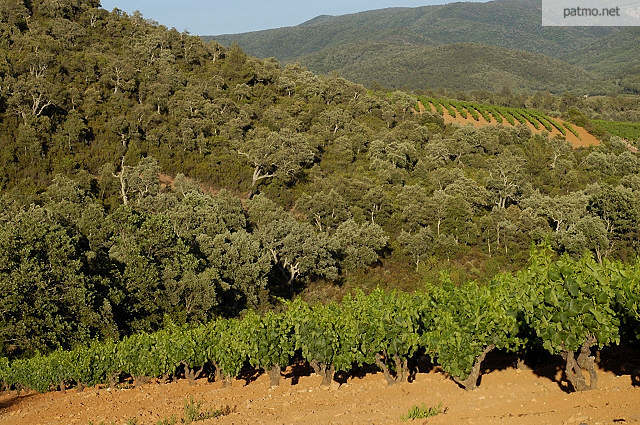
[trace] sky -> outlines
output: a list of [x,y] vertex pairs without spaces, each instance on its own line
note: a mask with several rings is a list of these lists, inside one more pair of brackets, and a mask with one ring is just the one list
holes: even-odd
[[[415,7],[428,5],[450,3],[450,0],[324,0],[307,2],[298,0],[132,0],[101,0],[102,8],[109,10],[117,8],[129,13],[139,10],[145,18],[154,20],[169,28],[175,27],[179,31],[186,31],[195,35],[216,35],[254,31],[289,26],[294,26],[320,15],[339,15],[389,7]],[[482,2],[487,0],[468,0],[466,1]]]

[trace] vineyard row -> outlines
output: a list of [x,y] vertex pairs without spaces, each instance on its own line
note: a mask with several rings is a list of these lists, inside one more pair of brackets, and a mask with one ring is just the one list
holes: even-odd
[[433,107],[439,115],[443,115],[445,109],[450,116],[454,118],[459,115],[466,120],[470,114],[470,117],[479,122],[481,115],[485,121],[490,123],[494,121],[501,124],[506,120],[510,125],[525,124],[530,123],[537,131],[543,127],[546,131],[551,132],[556,129],[565,137],[569,131],[580,140],[580,136],[574,127],[567,123],[560,123],[556,120],[546,115],[534,110],[522,108],[504,107],[500,107],[480,104],[472,102],[457,101],[427,97],[419,97],[418,100],[427,108]]
[[576,260],[566,257],[553,260],[548,249],[532,251],[530,267],[515,274],[499,274],[486,286],[471,281],[456,287],[445,274],[437,284],[426,284],[423,291],[411,294],[376,290],[370,294],[359,292],[346,296],[340,304],[310,305],[300,300],[288,301],[281,312],[271,312],[261,315],[250,311],[241,319],[219,319],[199,326],[170,324],[158,332],[137,334],[118,341],[98,341],[67,351],[61,350],[25,359],[0,358],[0,380],[6,389],[31,389],[43,392],[58,388],[103,384],[116,385],[129,376],[137,383],[150,378],[168,379],[180,375],[192,380],[210,373],[229,384],[246,367],[269,372],[272,386],[278,385],[283,368],[302,358],[323,378],[323,384],[330,384],[335,373],[366,365],[378,365],[390,384],[408,379],[410,360],[425,355],[465,389],[475,388],[485,354],[494,349],[523,354],[539,345],[552,354],[561,354],[565,360],[567,377],[576,391],[595,388],[597,381],[593,348],[634,341],[640,337],[640,263],[630,264],[606,260],[600,264],[588,255]]

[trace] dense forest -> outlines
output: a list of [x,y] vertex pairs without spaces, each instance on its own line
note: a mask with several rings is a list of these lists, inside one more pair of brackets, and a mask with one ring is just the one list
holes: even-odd
[[368,85],[374,83],[395,89],[422,90],[432,88],[467,90],[511,88],[529,90],[548,90],[559,94],[568,91],[582,95],[639,93],[640,52],[637,28],[607,27],[541,27],[541,0],[495,0],[487,2],[456,2],[443,5],[383,9],[338,16],[321,16],[296,26],[238,34],[205,36],[226,45],[236,43],[252,56],[276,58],[284,63],[299,62],[315,73],[336,73],[352,81]]
[[417,95],[366,88],[336,76],[317,76],[298,64],[280,65],[276,60],[251,58],[236,46],[227,48],[118,10],[107,12],[95,1],[66,0],[0,1],[0,298],[0,354],[17,358],[98,338],[119,338],[136,332],[157,330],[167,323],[201,323],[217,317],[234,317],[249,309],[265,311],[298,294],[310,302],[338,299],[354,288],[420,288],[425,280],[436,282],[444,269],[454,283],[489,279],[499,271],[526,267],[532,243],[546,242],[557,252],[579,257],[587,249],[598,262],[608,258],[630,261],[639,253],[640,183],[637,139],[624,138],[610,121],[638,121],[638,99],[500,91],[439,94],[494,104],[536,108],[600,132],[600,146],[574,150],[565,140],[532,133],[526,126],[476,128],[445,124],[440,114],[416,113]]

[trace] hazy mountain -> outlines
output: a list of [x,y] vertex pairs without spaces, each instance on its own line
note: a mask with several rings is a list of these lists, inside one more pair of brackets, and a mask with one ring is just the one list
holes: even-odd
[[[413,8],[389,8],[339,16],[320,16],[297,26],[239,34],[206,37],[227,45],[236,43],[248,53],[261,57],[274,57],[283,62],[297,61],[315,72],[337,72],[348,78],[365,83],[374,79],[392,87],[422,88],[428,85],[432,87],[451,87],[457,84],[459,74],[512,77],[501,82],[491,81],[464,84],[462,88],[488,88],[507,85],[529,89],[541,88],[556,91],[563,89],[583,90],[585,84],[572,77],[586,78],[588,85],[596,81],[609,80],[611,74],[596,76],[550,58],[563,61],[603,40],[615,41],[618,33],[633,41],[633,33],[621,32],[619,28],[607,27],[541,27],[541,2],[537,0],[497,0],[486,3],[461,3]],[[445,63],[437,64],[436,69],[445,73],[437,78],[417,78],[426,64],[431,67],[438,61],[454,59],[456,48],[440,50],[435,47],[454,43],[474,43],[473,47],[467,45],[466,50],[477,50],[471,61],[456,64],[455,70]],[[587,68],[575,58],[573,64],[598,73],[600,68]],[[603,85],[599,83],[587,91],[593,93],[601,92]],[[617,90],[612,82],[603,84],[609,92]],[[481,45],[510,49],[505,58],[500,57],[506,52]],[[389,69],[388,57],[393,57],[393,69]],[[424,54],[434,54],[434,57],[417,59]],[[499,59],[499,71],[492,59]],[[481,50],[487,53],[486,58],[480,57]],[[540,54],[533,57],[523,52]],[[478,66],[492,68],[478,70]]]

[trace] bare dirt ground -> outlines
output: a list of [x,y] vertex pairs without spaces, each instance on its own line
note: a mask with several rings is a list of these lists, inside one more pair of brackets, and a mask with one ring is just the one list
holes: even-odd
[[[466,119],[457,113],[455,118],[451,116],[445,108],[443,117],[446,124],[455,123],[462,125],[466,125],[470,124],[476,127],[480,127],[488,125],[497,125],[512,126],[505,120],[500,124],[494,118],[489,122],[481,116],[477,122],[469,113]],[[594,136],[588,132],[582,127],[572,125],[575,130],[579,134],[580,138],[576,137],[573,133],[567,131],[565,138],[574,148],[591,146],[600,144],[599,140]],[[549,137],[553,137],[562,134],[554,127],[550,133],[542,126],[537,130],[529,121],[525,125],[535,134],[541,134],[543,131],[549,133]],[[435,107],[429,103],[430,111],[435,112]],[[426,107],[420,102],[419,106],[422,112]],[[554,119],[562,125],[566,122],[560,119]]]
[[[627,424],[640,423],[639,351],[635,350],[613,357],[603,355],[604,365],[600,368],[598,389],[581,393],[569,392],[559,367],[560,361],[531,370],[517,370],[502,358],[497,362],[487,357],[488,366],[477,390],[466,392],[438,370],[417,372],[414,382],[388,386],[381,373],[358,371],[359,375],[340,379],[328,388],[318,387],[321,379],[303,368],[294,374],[288,369],[278,388],[270,389],[267,373],[251,378],[249,384],[244,380],[236,380],[231,387],[223,388],[221,383],[200,379],[191,387],[184,378],[168,384],[152,383],[130,389],[109,389],[91,388],[79,393],[75,391],[15,395],[15,391],[0,398],[0,425],[93,424],[156,424],[175,415],[179,423],[184,414],[184,404],[189,397],[202,402],[202,411],[229,405],[235,410],[227,416],[195,422],[202,425],[213,424],[400,424],[404,423],[452,425],[457,424],[510,424],[517,425],[564,424]],[[444,412],[431,418],[405,422],[401,419],[411,407],[423,403],[430,407],[442,403]]]

